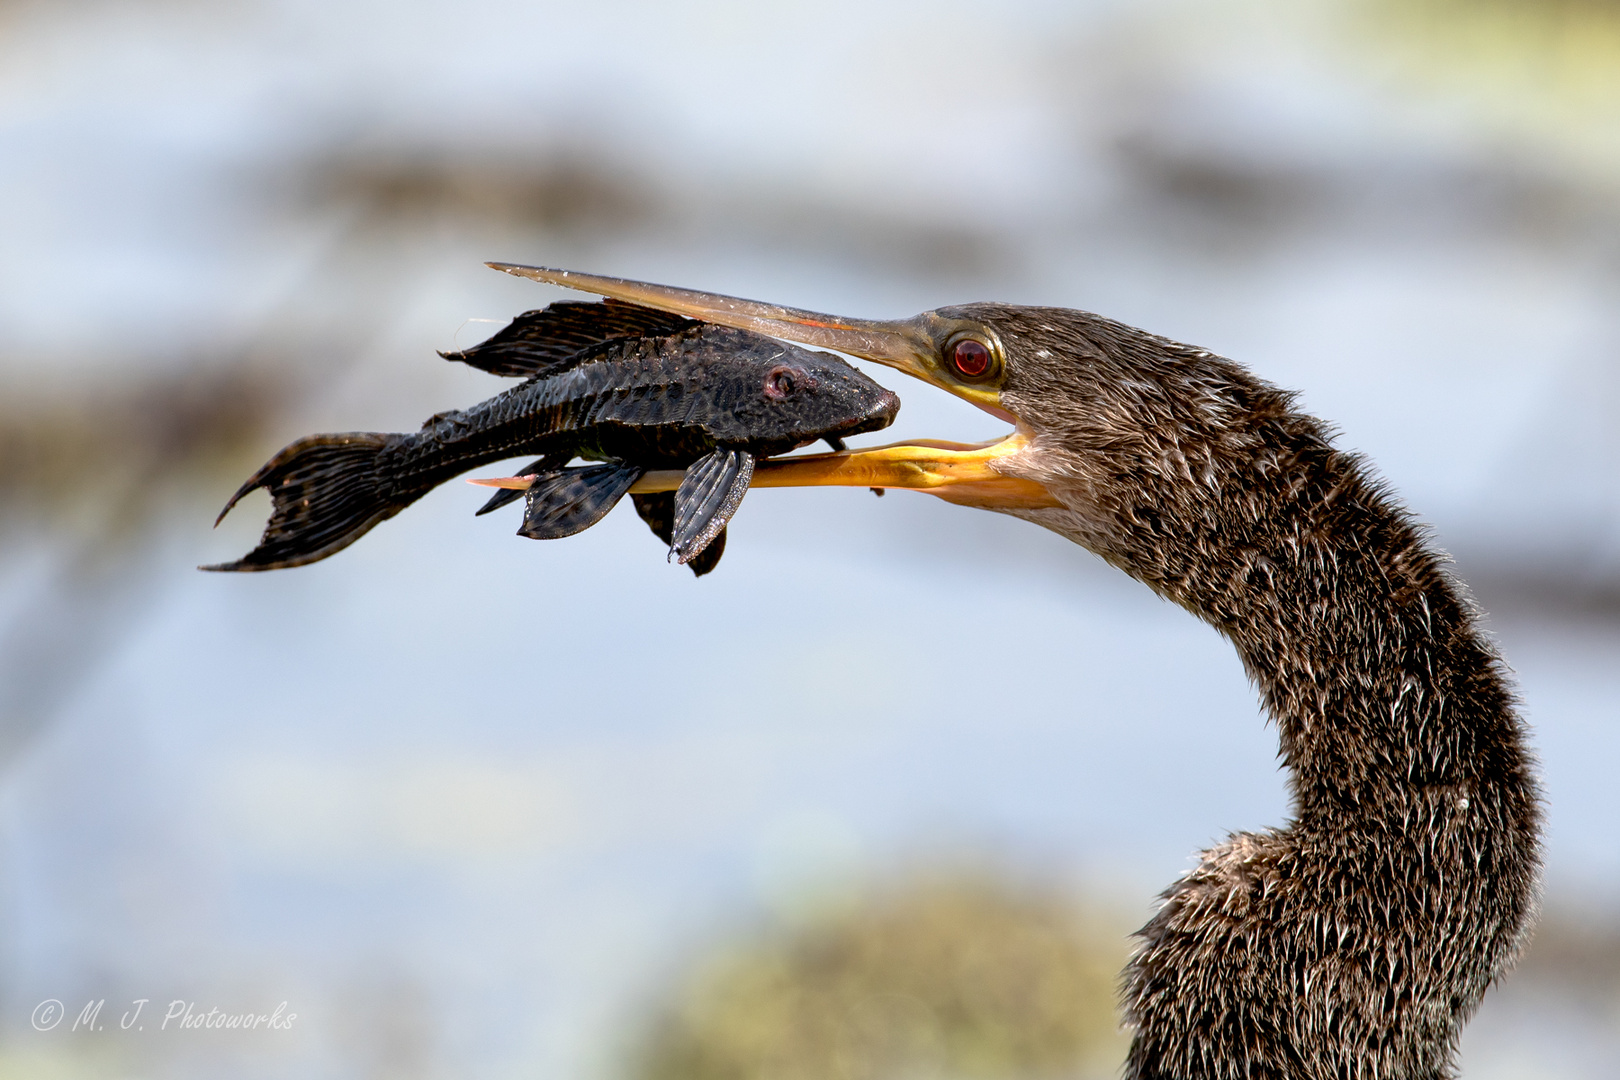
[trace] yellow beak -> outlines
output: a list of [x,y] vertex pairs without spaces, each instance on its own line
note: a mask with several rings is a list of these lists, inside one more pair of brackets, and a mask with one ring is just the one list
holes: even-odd
[[[514,275],[837,352],[889,366],[964,399],[1013,424],[1018,419],[1002,407],[994,389],[964,384],[947,375],[938,339],[940,318],[930,313],[895,322],[849,319],[711,293],[562,270],[492,262],[487,265]],[[761,461],[754,473],[751,487],[851,486],[925,491],[961,505],[1006,509],[1061,505],[1038,483],[999,472],[997,462],[1027,446],[1025,437],[1017,432],[1005,439],[981,446],[928,440],[869,449]],[[653,471],[630,489],[632,493],[675,490],[682,473]],[[526,478],[511,478],[498,486],[527,487]]]

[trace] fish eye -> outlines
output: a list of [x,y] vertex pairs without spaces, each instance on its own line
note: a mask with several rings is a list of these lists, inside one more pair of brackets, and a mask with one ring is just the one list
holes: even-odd
[[798,391],[801,387],[810,381],[804,372],[787,365],[780,365],[770,370],[764,378],[763,391],[766,397],[778,401],[784,400]]
[[945,351],[952,371],[958,377],[968,381],[980,381],[995,375],[995,357],[991,348],[978,338],[964,335],[957,338],[948,344]]

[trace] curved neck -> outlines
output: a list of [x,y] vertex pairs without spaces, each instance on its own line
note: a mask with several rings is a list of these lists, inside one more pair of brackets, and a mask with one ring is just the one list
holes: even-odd
[[1274,535],[1270,554],[1258,553],[1246,572],[1269,586],[1250,590],[1237,604],[1221,597],[1205,612],[1234,643],[1278,728],[1283,759],[1292,771],[1300,816],[1307,820],[1315,810],[1403,813],[1408,798],[1434,788],[1454,789],[1461,798],[1483,783],[1530,782],[1522,735],[1496,657],[1475,626],[1473,612],[1404,516],[1381,502],[1356,507],[1354,524]]
[[[1533,829],[1535,789],[1524,737],[1497,657],[1475,624],[1475,612],[1407,512],[1364,477],[1358,460],[1320,443],[1298,448],[1289,474],[1229,485],[1235,504],[1177,514],[1177,500],[1157,499],[1159,533],[1127,554],[1131,572],[1213,624],[1232,640],[1279,729],[1282,756],[1291,772],[1301,825],[1327,814],[1341,828],[1346,818],[1408,817],[1412,802],[1444,794],[1465,800],[1483,795],[1511,803],[1510,816]],[[1166,535],[1181,537],[1170,549],[1162,542]]]
[[1109,324],[1096,333],[1106,347],[1077,367],[1035,371],[1017,391],[1016,411],[1039,431],[1030,451],[1005,464],[1060,496],[1063,507],[1014,512],[1061,532],[1217,627],[1233,642],[1276,724],[1295,802],[1293,821],[1279,828],[1234,835],[1167,891],[1127,972],[1124,1007],[1135,1036],[1125,1075],[1142,1080],[1204,1076],[1433,1078],[1451,1075],[1459,1027],[1522,944],[1534,907],[1538,861],[1538,794],[1524,737],[1498,659],[1476,626],[1474,611],[1406,511],[1366,476],[1357,458],[1334,451],[1321,424],[1295,411],[1289,396],[1252,378],[1228,361]]

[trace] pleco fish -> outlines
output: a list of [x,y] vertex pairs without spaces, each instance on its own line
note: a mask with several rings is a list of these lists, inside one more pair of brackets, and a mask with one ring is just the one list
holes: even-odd
[[[203,569],[252,572],[307,564],[334,554],[438,485],[469,469],[518,455],[540,454],[523,472],[534,477],[526,492],[500,491],[479,514],[523,495],[527,503],[520,535],[543,540],[579,533],[601,519],[647,470],[685,469],[677,491],[633,495],[638,511],[677,560],[700,574],[712,569],[723,549],[725,529],[750,484],[755,461],[823,439],[840,449],[842,437],[880,429],[893,422],[900,400],[838,357],[789,345],[772,338],[610,300],[599,303],[561,303],[522,315],[488,341],[462,352],[440,354],[496,374],[523,378],[527,381],[471,409],[437,414],[416,434],[356,433],[315,435],[296,441],[274,456],[229,499],[220,519],[246,494],[263,486],[272,496],[272,515],[258,547],[237,561]],[[595,464],[569,466],[578,457]]]

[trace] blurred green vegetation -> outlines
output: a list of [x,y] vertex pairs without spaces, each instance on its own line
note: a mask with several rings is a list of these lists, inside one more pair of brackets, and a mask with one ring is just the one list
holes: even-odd
[[1128,1042],[1116,1016],[1116,982],[1129,950],[1128,922],[1080,904],[1059,890],[1016,884],[981,873],[938,873],[913,877],[837,908],[723,947],[696,967],[659,1016],[630,1073],[637,1080],[863,1080],[911,1076],[981,1078],[1108,1076],[1116,1073]]
[[126,1062],[107,1055],[97,1056],[82,1054],[30,1052],[7,1049],[0,1052],[0,1080],[108,1080],[129,1075]]
[[1375,45],[1395,61],[1406,81],[1444,94],[1469,98],[1478,108],[1480,119],[1532,138],[1562,142],[1582,156],[1596,157],[1605,167],[1620,165],[1620,0],[1362,0],[1358,7],[1374,31]]

